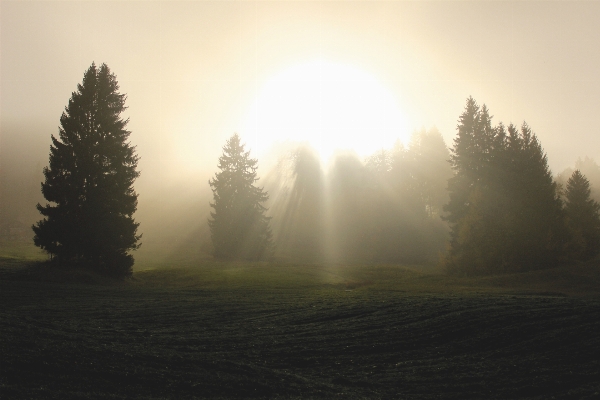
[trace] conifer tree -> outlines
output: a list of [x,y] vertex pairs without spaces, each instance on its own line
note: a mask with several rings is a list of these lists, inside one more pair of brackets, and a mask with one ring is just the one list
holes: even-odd
[[[454,171],[454,176],[449,179],[448,188],[450,199],[444,210],[448,212],[447,220],[451,223],[455,223],[467,213],[470,194],[490,175],[491,165],[491,151],[495,133],[491,126],[491,118],[485,105],[481,109],[472,97],[468,97],[464,113],[459,118],[458,131],[450,157],[450,163]],[[452,231],[453,237],[457,231]]]
[[470,274],[481,274],[542,268],[554,265],[564,256],[563,249],[566,236],[563,221],[561,200],[549,169],[546,156],[536,136],[525,123],[520,130],[510,124],[507,129],[501,124],[493,128],[488,111],[484,105],[480,110],[473,99],[469,98],[464,112],[459,119],[458,133],[450,161],[455,173],[448,183],[450,201],[445,207],[451,228],[451,241],[446,263],[449,270]]
[[495,132],[491,128],[491,118],[486,107],[480,107],[473,98],[468,97],[464,111],[459,118],[458,130],[450,156],[450,164],[455,173],[448,181],[448,189],[449,201],[443,208],[446,213],[443,218],[450,223],[450,247],[446,262],[448,270],[452,272],[483,273],[488,267],[490,261],[485,258],[493,256],[488,244],[494,240],[487,235],[492,232],[486,228],[489,224],[490,210],[485,207],[490,205],[489,178],[493,169],[491,162],[491,151]]
[[59,262],[81,262],[109,274],[121,276],[129,275],[134,261],[128,251],[138,249],[141,235],[137,235],[138,224],[132,219],[137,207],[137,194],[133,188],[133,183],[140,173],[136,171],[138,160],[134,147],[128,141],[130,133],[126,128],[128,121],[119,116],[125,109],[126,95],[118,92],[119,88],[116,78],[104,63],[99,69],[93,63],[85,73],[82,84],[78,85],[60,119],[59,138],[52,135],[48,168],[44,168],[45,180],[42,184],[42,194],[51,204],[36,206],[44,218],[32,227],[35,233],[34,243],[49,253]]
[[505,158],[503,163],[499,165],[505,176],[503,185],[507,203],[507,214],[511,219],[510,230],[511,228],[510,240],[506,241],[510,251],[507,262],[512,270],[538,269],[555,265],[564,258],[564,245],[567,238],[564,224],[563,205],[548,165],[547,158],[538,139],[527,124],[523,123],[520,130],[510,124]]
[[219,159],[218,167],[220,171],[208,182],[213,192],[214,200],[210,205],[213,209],[209,223],[214,249],[214,254],[216,258],[257,260],[265,256],[271,243],[271,232],[269,224],[270,218],[265,215],[266,209],[262,204],[268,200],[268,194],[255,185],[257,179],[257,160],[250,158],[250,152],[245,150],[237,133],[228,139],[223,149],[223,153]]
[[566,200],[565,209],[567,218],[567,222],[570,230],[569,251],[572,258],[585,260],[594,257],[600,250],[600,205],[591,198],[591,188],[588,180],[579,170],[575,170],[571,176],[567,183],[565,194]]

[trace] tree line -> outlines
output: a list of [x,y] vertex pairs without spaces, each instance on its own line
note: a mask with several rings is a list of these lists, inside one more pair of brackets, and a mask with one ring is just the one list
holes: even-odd
[[[441,261],[450,273],[484,274],[546,268],[563,262],[593,258],[600,249],[600,206],[591,196],[590,183],[578,169],[562,185],[553,180],[540,142],[528,125],[493,125],[488,109],[469,98],[459,122],[453,147],[449,150],[437,129],[415,131],[406,149],[399,141],[392,149],[381,149],[363,162],[354,154],[338,154],[326,175],[315,152],[309,146],[299,146],[283,156],[262,187],[258,186],[257,163],[236,133],[226,141],[213,178],[208,183],[214,195],[208,220],[215,258],[258,260],[273,257],[286,257],[298,260],[381,263]],[[133,187],[139,158],[128,140],[127,120],[121,118],[127,96],[120,94],[116,77],[105,64],[99,67],[92,63],[61,116],[58,139],[53,134],[48,167],[44,168],[43,195],[49,203],[36,206],[44,218],[34,225],[34,243],[50,254],[54,263],[85,265],[105,273],[123,277],[131,274],[134,261],[131,252],[141,246],[135,214],[138,196]]]
[[486,106],[479,107],[473,98],[469,98],[460,118],[450,160],[454,173],[448,182],[449,202],[444,208],[450,227],[450,247],[444,262],[450,273],[479,274],[521,271],[552,267],[567,261],[588,259],[599,253],[600,231],[599,205],[591,197],[589,181],[577,170],[570,176],[563,194],[560,186],[553,180],[544,151],[538,139],[526,122],[519,128],[511,124],[492,126],[492,119]]

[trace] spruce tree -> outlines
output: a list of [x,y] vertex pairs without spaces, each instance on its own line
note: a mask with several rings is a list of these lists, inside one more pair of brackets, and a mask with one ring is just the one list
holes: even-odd
[[507,261],[510,270],[522,270],[552,267],[564,258],[564,244],[566,240],[562,202],[548,165],[547,159],[540,142],[527,124],[523,123],[520,130],[510,124],[504,161],[499,167],[503,172],[504,179],[502,183],[504,192],[508,195],[506,215],[510,217],[510,236],[506,243],[509,247]]
[[134,180],[139,176],[137,169],[138,157],[133,146],[127,141],[131,133],[125,128],[129,120],[119,117],[125,109],[126,94],[120,94],[116,77],[104,63],[99,69],[93,63],[85,73],[82,84],[78,85],[60,119],[59,138],[52,135],[48,167],[43,170],[45,180],[42,184],[42,194],[50,202],[43,206],[38,203],[37,208],[44,218],[32,227],[35,233],[34,244],[47,251],[56,262],[90,266],[105,273],[118,276],[130,275],[134,261],[128,251],[138,249],[141,235],[137,235],[138,224],[132,219],[137,207],[137,195],[133,187]]
[[495,132],[491,127],[491,118],[485,105],[481,108],[473,98],[468,97],[463,114],[459,117],[458,130],[450,156],[450,164],[455,173],[448,181],[449,202],[443,208],[446,213],[443,218],[450,223],[450,246],[446,261],[446,266],[450,272],[483,273],[489,268],[490,258],[495,258],[495,252],[490,251],[490,243],[495,240],[488,235],[495,231],[489,229],[492,201],[490,179],[493,169],[491,152],[494,142]]
[[268,194],[254,184],[258,181],[257,174],[257,160],[250,158],[250,152],[245,150],[237,133],[228,139],[223,149],[223,153],[219,159],[218,167],[220,171],[208,182],[213,192],[214,200],[210,205],[213,209],[209,222],[215,258],[257,260],[262,258],[266,255],[271,243],[271,232],[269,224],[270,218],[265,215],[267,209],[261,204],[268,200]]
[[[487,178],[493,168],[491,164],[491,152],[495,134],[491,126],[491,118],[485,105],[481,109],[473,98],[469,96],[463,113],[459,118],[458,133],[451,151],[450,162],[455,174],[448,180],[449,202],[443,209],[448,213],[446,218],[451,224],[456,223],[468,212],[469,198],[477,186],[484,185]],[[455,229],[452,233],[453,237],[457,234]]]
[[563,221],[561,200],[549,169],[546,156],[536,136],[525,123],[520,130],[510,124],[507,129],[501,124],[493,128],[488,111],[484,105],[480,110],[473,99],[469,98],[464,112],[459,119],[458,133],[450,161],[455,173],[448,183],[450,201],[445,207],[451,230],[451,242],[446,264],[450,271],[471,274],[483,274],[543,268],[555,265],[564,256],[563,249],[566,236]]
[[591,198],[591,188],[588,180],[579,170],[575,170],[571,176],[567,183],[565,194],[566,200],[565,208],[568,226],[570,231],[569,250],[571,258],[585,260],[597,255],[600,250],[600,205]]

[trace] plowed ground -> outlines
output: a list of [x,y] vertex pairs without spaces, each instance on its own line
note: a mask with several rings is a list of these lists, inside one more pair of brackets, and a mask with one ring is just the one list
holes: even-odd
[[128,398],[424,398],[600,398],[600,298],[596,295],[513,291],[497,286],[464,288],[463,284],[398,269],[396,282],[376,278],[385,275],[385,268],[368,271],[371,281],[350,271],[338,271],[335,279],[323,279],[317,267],[278,269],[273,265],[250,270],[253,281],[233,277],[239,267],[195,275],[189,270],[151,271],[137,273],[131,282],[99,282],[94,277],[69,283],[33,278],[6,264],[0,270],[0,398]]

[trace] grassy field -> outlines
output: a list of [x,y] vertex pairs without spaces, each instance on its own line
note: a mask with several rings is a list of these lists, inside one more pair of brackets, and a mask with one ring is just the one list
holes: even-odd
[[600,398],[600,265],[589,264],[538,272],[474,279],[449,278],[431,269],[398,266],[288,265],[203,262],[197,265],[172,265],[136,271],[132,279],[116,283],[86,272],[56,271],[35,263],[40,258],[0,254],[0,398],[148,398],[152,399],[223,398]]

